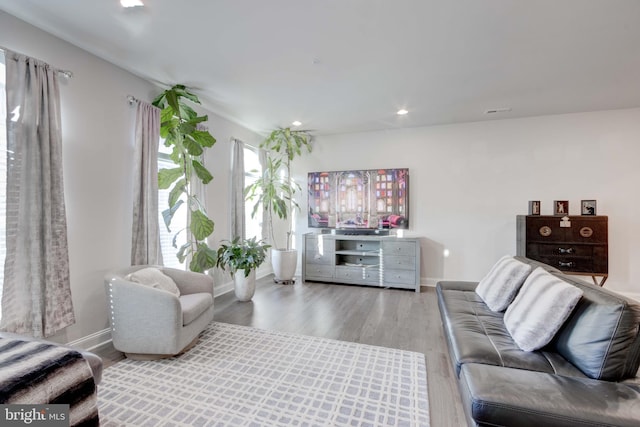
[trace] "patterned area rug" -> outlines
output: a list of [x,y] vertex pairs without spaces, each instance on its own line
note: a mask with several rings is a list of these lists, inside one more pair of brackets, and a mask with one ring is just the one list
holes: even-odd
[[423,354],[399,350],[213,322],[203,333],[198,344],[185,354],[174,358],[152,361],[123,360],[105,370],[98,394],[99,414],[103,426],[429,426],[429,419],[425,359]]

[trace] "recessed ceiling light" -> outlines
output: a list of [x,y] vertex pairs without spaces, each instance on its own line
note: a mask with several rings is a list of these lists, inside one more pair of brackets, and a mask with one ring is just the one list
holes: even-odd
[[404,109],[399,109],[401,110],[398,110],[396,114],[399,115],[404,115],[408,114],[408,110]]
[[296,120],[297,121],[292,122],[292,125],[297,127],[302,125],[302,123],[301,122]]
[[143,7],[144,5],[142,1],[143,0],[120,0],[121,5],[126,8],[139,7]]

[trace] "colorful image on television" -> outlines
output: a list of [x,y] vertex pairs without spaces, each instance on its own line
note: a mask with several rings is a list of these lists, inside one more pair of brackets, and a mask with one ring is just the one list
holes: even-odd
[[314,172],[308,173],[308,226],[320,228],[355,228],[406,229],[409,225],[409,171],[407,167],[398,169],[386,169]]

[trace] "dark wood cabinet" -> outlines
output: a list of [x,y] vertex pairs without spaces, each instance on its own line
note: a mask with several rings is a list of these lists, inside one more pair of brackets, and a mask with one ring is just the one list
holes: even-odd
[[[608,216],[570,216],[566,217],[556,216],[518,215],[517,220],[517,255],[536,260],[552,266],[564,272],[571,274],[592,276],[595,283],[602,286],[608,277]],[[596,281],[596,276],[602,276],[601,282]]]

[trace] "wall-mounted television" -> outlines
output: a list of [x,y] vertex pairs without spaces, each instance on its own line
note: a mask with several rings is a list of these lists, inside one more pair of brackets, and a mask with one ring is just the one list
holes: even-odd
[[339,229],[405,229],[409,227],[409,168],[399,168],[397,169],[380,169],[316,172],[308,172],[308,227]]

